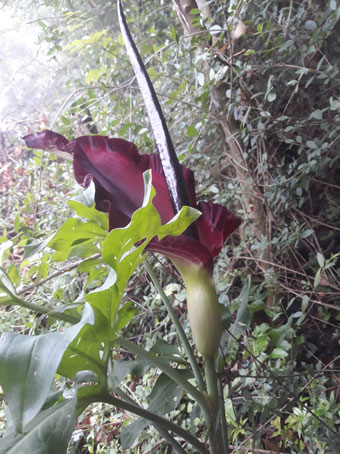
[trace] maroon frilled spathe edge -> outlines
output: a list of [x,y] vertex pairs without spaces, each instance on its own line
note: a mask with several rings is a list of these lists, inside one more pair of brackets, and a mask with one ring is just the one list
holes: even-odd
[[[109,229],[124,227],[130,222],[133,213],[142,205],[144,193],[144,186],[143,173],[148,169],[152,169],[152,183],[156,191],[156,195],[152,202],[160,214],[163,225],[168,222],[174,215],[159,156],[154,154],[146,155],[140,155],[133,143],[120,139],[101,136],[83,136],[69,142],[64,136],[49,130],[45,130],[38,133],[26,135],[23,139],[28,147],[46,150],[55,148],[73,155],[73,165],[75,178],[79,184],[86,187],[93,181],[95,185],[95,198],[96,208],[109,214]],[[196,198],[194,176],[193,171],[181,166],[188,192],[191,206],[202,212],[202,216],[195,222],[199,240],[195,240],[185,235],[174,237],[169,236],[161,240],[153,238],[146,248],[152,251],[161,253],[169,258],[182,260],[186,262],[205,267],[212,273],[213,262],[219,253],[224,243],[240,224],[240,220],[231,213],[224,207],[210,202],[197,202]]]

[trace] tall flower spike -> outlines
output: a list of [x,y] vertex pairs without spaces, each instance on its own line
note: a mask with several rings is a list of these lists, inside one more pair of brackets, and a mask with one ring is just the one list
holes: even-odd
[[[143,179],[143,172],[148,169],[152,169],[152,183],[157,193],[153,202],[159,213],[163,224],[169,222],[176,215],[171,203],[159,156],[155,155],[139,155],[135,144],[121,139],[112,139],[102,136],[83,136],[69,142],[66,138],[52,131],[45,130],[39,133],[31,134],[24,137],[27,146],[54,152],[56,149],[70,155],[73,161],[74,175],[79,184],[86,186],[93,180],[95,187],[95,200],[97,209],[109,213],[109,229],[124,227],[129,223],[134,212],[142,205],[144,188]],[[160,253],[170,258],[183,276],[187,290],[188,313],[194,339],[198,349],[205,356],[213,356],[218,346],[221,332],[221,319],[215,287],[211,278],[214,261],[226,240],[238,226],[240,221],[224,207],[210,202],[197,202],[193,172],[181,166],[181,172],[184,176],[189,195],[189,205],[203,212],[194,224],[198,234],[197,240],[184,234],[177,237],[153,238],[147,246],[148,250]]]
[[[140,55],[130,33],[122,7],[121,0],[117,0],[117,7],[120,26],[124,41],[130,61],[136,76],[137,80],[147,111],[154,137],[161,161],[172,205],[175,213],[179,211],[185,205],[190,205],[189,197],[187,191],[183,175],[166,123],[162,110],[153,86],[144,65]],[[197,234],[192,227],[190,231],[191,236],[197,237]]]
[[72,156],[75,177],[79,184],[86,186],[93,180],[95,187],[95,200],[97,209],[109,212],[109,230],[122,227],[128,224],[135,210],[141,206],[143,197],[143,171],[152,168],[152,183],[157,193],[153,202],[159,213],[163,224],[167,222],[185,205],[197,208],[202,212],[202,216],[182,235],[177,237],[153,238],[148,245],[149,250],[163,254],[172,260],[184,279],[187,291],[188,314],[196,346],[203,356],[213,356],[218,348],[222,329],[222,323],[215,286],[212,279],[213,262],[219,253],[226,239],[239,225],[240,221],[224,207],[208,202],[197,202],[193,172],[179,164],[161,108],[154,89],[128,29],[122,8],[121,1],[117,0],[119,20],[127,51],[139,85],[149,117],[159,155],[139,155],[135,144],[119,139],[112,139],[102,136],[83,136],[70,142],[59,134],[47,130],[23,137],[28,146],[54,152],[56,150]]

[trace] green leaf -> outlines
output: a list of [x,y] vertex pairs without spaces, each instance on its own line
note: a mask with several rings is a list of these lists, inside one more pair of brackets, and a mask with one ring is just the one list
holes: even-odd
[[151,351],[155,353],[161,354],[163,358],[163,356],[172,356],[170,357],[176,356],[180,357],[181,355],[176,345],[169,344],[162,339],[158,339],[155,343],[150,350]]
[[89,239],[100,239],[106,236],[107,232],[94,221],[84,222],[78,219],[72,218],[68,218],[65,222],[58,230],[54,237],[47,246],[57,250],[62,250],[66,246],[71,245],[81,240],[83,241]]
[[129,129],[133,127],[135,125],[129,122],[125,122],[121,128],[119,130],[119,136],[124,136],[128,133]]
[[[90,303],[96,314],[96,328],[101,316],[107,320],[106,324],[101,320],[102,328],[97,330],[103,335],[105,331],[106,340],[112,339],[115,332],[125,326],[134,314],[134,309],[129,305],[119,311],[119,305],[129,278],[143,259],[142,253],[147,244],[154,236],[158,235],[160,239],[169,235],[178,235],[185,231],[189,225],[201,215],[199,211],[189,207],[183,207],[179,213],[165,225],[161,225],[160,216],[152,202],[155,192],[152,186],[152,175],[151,171],[144,172],[145,193],[142,207],[134,213],[128,226],[112,230],[106,237],[103,243],[102,256],[105,261],[110,267],[110,272],[102,286],[86,295],[86,301]],[[76,219],[68,219],[58,232],[49,245],[59,249],[61,255],[67,256],[82,248],[86,249],[87,245],[93,245],[93,240],[105,233],[94,221],[84,223]],[[100,360],[98,363],[98,345],[92,338],[93,346],[90,355],[91,361],[96,372],[100,372]],[[72,368],[72,364],[68,363],[67,367],[75,374],[80,369],[85,352],[81,350],[77,356],[79,364]],[[84,368],[91,370],[91,364],[84,364]],[[83,206],[76,205],[77,209],[84,210]],[[85,238],[93,236],[87,243]],[[67,369],[62,368],[64,375]],[[86,350],[90,347],[84,344]]]
[[173,40],[176,44],[178,44],[178,40],[176,30],[174,26],[172,26],[170,30],[170,35]]
[[182,362],[182,356],[180,352],[177,347],[177,346],[166,343],[163,339],[159,339],[153,346],[150,350],[152,352],[160,354],[163,359],[165,359],[170,362]]
[[314,141],[310,140],[309,139],[306,143],[307,147],[313,149],[317,149],[317,146]]
[[314,231],[311,229],[307,229],[307,230],[303,232],[301,236],[303,237],[301,238],[306,238],[313,234]]
[[270,348],[274,348],[280,346],[284,342],[286,337],[288,337],[292,336],[293,332],[294,332],[292,328],[287,324],[284,325],[278,328],[274,328],[269,331],[268,334],[270,338]]
[[321,253],[317,252],[317,260],[320,267],[321,268],[323,268],[325,265],[325,260],[324,256]]
[[202,87],[203,86],[205,82],[205,78],[203,73],[199,72],[198,71],[196,79],[197,78],[198,85]]
[[[57,251],[51,258],[55,261],[65,261],[69,256],[73,248],[73,255],[85,257],[97,252],[99,251],[93,243],[94,240],[103,240],[107,234],[107,230],[105,230],[95,221],[84,222],[79,219],[69,218],[65,222],[58,230],[47,246]],[[87,241],[91,244],[85,246],[85,256],[83,252],[78,246]]]
[[106,68],[104,67],[100,67],[102,68],[90,70],[85,77],[85,83],[87,84],[91,84],[92,82],[96,83],[106,72]]
[[251,316],[248,305],[249,301],[248,297],[249,297],[250,284],[251,284],[250,278],[249,276],[243,288],[239,297],[240,305],[237,311],[236,318],[235,322],[232,325],[229,331],[230,335],[227,345],[227,350],[231,344],[235,339],[234,338],[238,339],[242,332],[243,332],[247,329],[249,325],[251,320]]
[[158,234],[157,235],[160,240],[165,237],[170,235],[171,236],[177,236],[183,233],[187,228],[191,224],[201,216],[201,212],[191,207],[185,206],[166,224],[161,226]]
[[93,182],[93,180],[88,187],[82,192],[78,195],[72,198],[70,201],[75,201],[89,208],[90,208],[94,205],[95,201],[95,186]]
[[59,374],[69,378],[73,379],[79,371],[91,371],[95,372],[99,381],[101,374],[106,373],[105,370],[106,367],[103,361],[103,350],[104,344],[116,337],[107,320],[96,307],[92,308],[94,315],[94,323],[86,325],[72,341],[67,347],[57,370]]
[[187,129],[187,135],[190,137],[195,137],[197,135],[197,131],[195,127],[192,125],[190,125]]
[[323,117],[323,112],[319,109],[314,110],[309,116],[309,119],[314,119],[321,120]]
[[[18,270],[14,263],[11,263],[8,268],[7,273],[9,278],[13,284],[13,285],[18,286],[20,283],[20,275]],[[45,265],[47,264],[43,264],[41,265]]]
[[[69,206],[76,212],[78,216],[96,222],[101,228],[107,232],[109,227],[108,214],[95,209],[94,202],[88,205],[80,200],[73,199],[68,201]],[[86,192],[89,188],[83,193],[83,200],[87,198]]]
[[136,308],[134,307],[134,303],[130,301],[126,302],[123,307],[118,311],[115,323],[113,328],[115,332],[117,332],[126,326],[130,321],[136,313]]
[[304,295],[302,299],[301,309],[303,313],[305,313],[308,306],[310,300],[309,296],[305,295]]
[[121,292],[117,288],[115,284],[117,280],[117,275],[115,271],[111,269],[103,285],[93,291],[86,296],[86,300],[90,303],[92,307],[96,307],[104,316],[108,320],[110,321],[110,326],[113,326],[115,319],[119,306],[121,298]]
[[[165,374],[163,372],[158,378],[148,398],[150,404],[147,410],[162,416],[176,409],[183,393],[183,389]],[[136,421],[122,428],[121,433],[121,438],[122,448],[126,449],[130,448],[140,431],[151,423],[145,418],[138,418]],[[187,370],[179,370],[180,373],[187,375]]]
[[[117,272],[117,278],[115,285],[120,295],[123,293],[129,278],[143,258],[142,254],[145,248],[152,238],[157,235],[161,239],[167,235],[176,236],[184,232],[189,225],[197,219],[202,213],[190,207],[185,207],[165,225],[161,225],[161,220],[158,212],[152,202],[155,195],[155,191],[151,184],[152,180],[152,174],[150,169],[144,173],[144,198],[142,207],[134,212],[130,223],[125,227],[112,230],[107,236],[103,244],[102,253],[103,259]],[[138,247],[134,245],[140,243]]]
[[66,453],[67,448],[74,426],[76,414],[77,399],[75,397],[46,410],[40,412],[28,425],[25,434],[18,434],[13,430],[9,431],[0,441],[0,454],[26,454],[30,453],[39,454],[61,454]]
[[304,28],[308,31],[312,31],[316,29],[317,27],[317,23],[316,25],[315,21],[311,20],[307,20],[304,25]]
[[110,375],[110,384],[113,389],[117,387],[128,375],[139,377],[142,377],[145,373],[151,366],[144,360],[128,360],[130,361],[122,360],[115,360],[113,363],[113,369]]
[[65,49],[70,51],[68,52],[70,53],[77,52],[82,53],[86,47],[102,41],[105,36],[104,36],[107,32],[107,30],[105,29],[99,32],[95,32],[89,36],[83,37],[85,38],[75,40],[70,43],[66,44]]
[[16,294],[16,290],[10,278],[3,268],[1,266],[0,268],[0,305],[14,304],[18,304],[19,299]]
[[155,77],[157,77],[159,74],[156,69],[152,66],[150,66],[147,70],[147,72],[150,77],[150,78]]
[[275,101],[277,96],[275,92],[270,92],[267,96],[268,103],[269,101],[270,103],[274,101]]
[[13,246],[13,242],[10,240],[8,240],[0,244],[0,266],[2,266],[4,259],[8,254],[8,250]]
[[[73,245],[69,252],[69,258],[75,257],[85,259],[100,253],[100,249],[97,246],[93,241],[89,240],[90,241],[85,241],[78,244]],[[55,261],[62,261],[66,260],[65,256],[63,251],[56,251],[51,258]]]
[[27,308],[28,306],[27,302],[21,299],[17,296],[16,289],[7,273],[6,273],[2,267],[0,267],[0,305],[18,305]]
[[337,1],[335,0],[331,0],[330,3],[329,8],[334,11],[337,9]]
[[278,359],[284,358],[288,356],[288,352],[284,350],[284,349],[280,347],[275,347],[277,348],[274,348],[270,356],[274,359],[280,358]]
[[9,333],[3,334],[0,340],[0,383],[4,391],[13,420],[16,431],[20,433],[25,430],[27,425],[38,413],[45,401],[56,373],[57,369],[66,349],[86,324],[94,322],[93,312],[90,306],[85,306],[81,321],[63,332],[50,333],[37,336],[28,336]]
[[97,265],[103,263],[102,259],[99,257],[97,258],[90,258],[81,262],[77,268],[77,271],[80,272],[87,273],[91,273]]
[[125,47],[124,41],[123,37],[121,33],[119,33],[117,38],[117,42],[120,46]]
[[319,268],[315,275],[314,282],[314,290],[319,285],[321,278],[321,274],[322,270],[323,269]]

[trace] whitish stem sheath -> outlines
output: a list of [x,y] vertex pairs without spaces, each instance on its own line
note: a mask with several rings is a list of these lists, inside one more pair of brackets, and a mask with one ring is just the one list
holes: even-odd
[[205,372],[207,383],[208,395],[210,406],[211,416],[210,420],[211,422],[209,436],[209,443],[211,451],[211,454],[226,454],[223,448],[223,444],[222,427],[220,417],[220,411],[218,389],[218,380],[216,372],[215,363],[213,356],[206,356],[205,359]]
[[147,271],[165,306],[166,306],[168,313],[174,325],[180,340],[186,352],[192,369],[199,389],[201,392],[205,392],[205,387],[198,363],[197,362],[192,348],[185,333],[183,328],[179,321],[171,304],[162,287],[158,281],[150,265],[146,259],[144,262]]

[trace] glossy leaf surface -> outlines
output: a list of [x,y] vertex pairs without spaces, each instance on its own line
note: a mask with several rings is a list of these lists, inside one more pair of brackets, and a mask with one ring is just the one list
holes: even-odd
[[93,311],[89,306],[85,306],[82,320],[78,323],[62,332],[49,333],[37,336],[28,336],[9,333],[4,334],[0,340],[0,383],[5,393],[15,429],[19,433],[26,429],[27,424],[36,416],[42,407],[50,390],[51,385],[56,373],[57,369],[66,349],[86,324],[94,324]]
[[74,427],[77,401],[75,397],[46,410],[41,411],[28,425],[26,434],[18,434],[11,428],[8,429],[4,437],[0,441],[0,454],[26,454],[30,453],[39,454],[61,454],[66,453],[67,447]]

